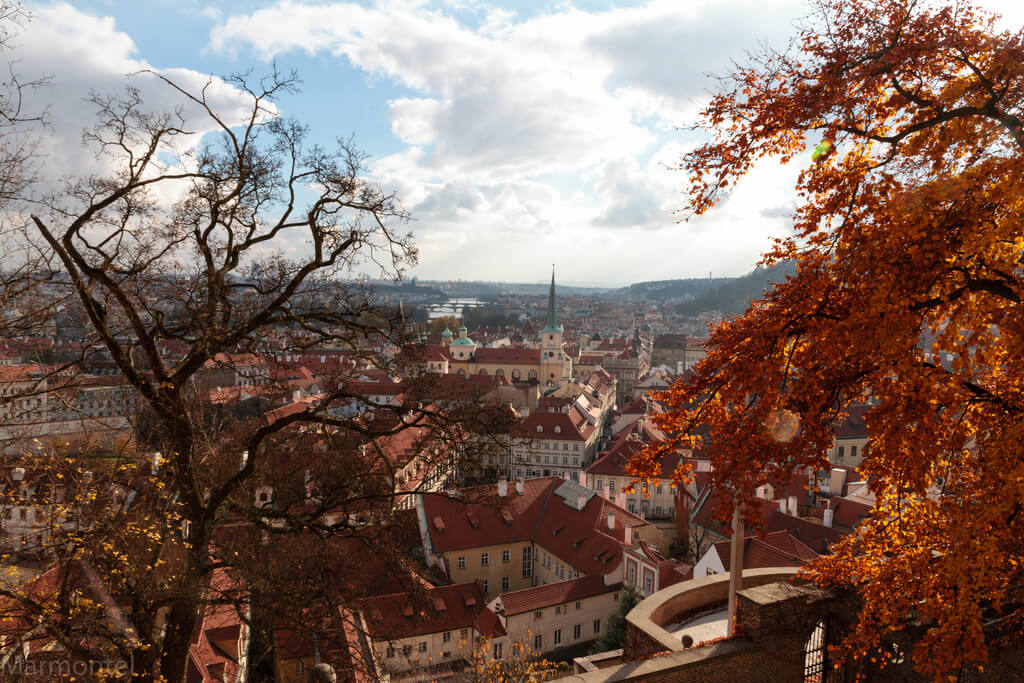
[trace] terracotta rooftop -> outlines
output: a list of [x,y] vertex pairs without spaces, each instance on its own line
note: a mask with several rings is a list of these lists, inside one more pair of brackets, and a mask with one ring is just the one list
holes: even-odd
[[[776,531],[760,536],[747,536],[744,540],[744,569],[752,569],[785,566],[802,566],[818,558],[819,554],[785,531]],[[730,571],[731,564],[730,541],[724,541],[713,544],[726,572]]]
[[363,602],[360,609],[365,619],[369,633],[376,640],[395,639],[472,627],[479,625],[494,636],[501,627],[492,613],[488,617],[482,613],[491,611],[486,606],[485,595],[479,581],[431,588],[427,593],[424,605],[414,605],[407,593],[401,593],[382,596]]
[[[497,504],[481,502],[465,503],[438,494],[423,494],[421,503],[433,552],[446,553],[488,545],[498,545],[530,540],[586,575],[611,573],[620,564],[626,526],[637,529],[648,524],[644,520],[596,495],[589,489],[557,476],[525,480],[523,494],[518,494],[514,484],[510,482],[506,499],[496,498]],[[482,492],[472,489],[469,500],[480,498]],[[479,487],[492,496],[495,486]],[[613,516],[613,530],[607,527],[608,514]],[[581,498],[585,499],[582,509],[577,509]]]
[[543,585],[515,591],[503,593],[499,596],[500,604],[505,615],[514,615],[541,609],[563,603],[576,601],[602,594],[621,590],[621,582],[610,585],[606,585],[603,575],[591,575],[585,577]]

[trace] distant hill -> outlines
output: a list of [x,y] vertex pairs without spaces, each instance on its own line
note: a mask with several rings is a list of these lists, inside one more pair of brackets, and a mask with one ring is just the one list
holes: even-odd
[[675,310],[682,315],[695,315],[715,311],[730,315],[744,313],[753,298],[761,298],[762,294],[771,284],[783,281],[786,276],[795,272],[792,263],[784,263],[770,269],[757,269],[746,275],[736,278],[725,278],[724,281],[692,298],[677,305]]
[[678,299],[689,299],[694,298],[736,279],[737,278],[695,278],[642,282],[629,285],[613,292],[613,296],[635,299],[653,299],[657,300]]

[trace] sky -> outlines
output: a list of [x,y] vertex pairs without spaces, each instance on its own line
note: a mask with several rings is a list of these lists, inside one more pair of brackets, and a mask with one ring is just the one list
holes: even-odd
[[[73,174],[95,162],[93,152],[81,144],[81,131],[93,114],[89,93],[117,94],[130,84],[140,88],[148,106],[170,110],[178,103],[171,91],[132,73],[151,68],[187,87],[201,87],[211,75],[296,69],[303,81],[301,92],[281,99],[278,111],[308,123],[314,140],[327,144],[350,136],[367,155],[368,179],[398,194],[413,220],[409,225],[421,255],[411,274],[423,279],[542,282],[555,264],[560,283],[614,286],[647,280],[739,275],[751,270],[774,236],[786,235],[798,164],[784,167],[770,160],[759,163],[722,204],[700,218],[683,222],[685,173],[671,168],[702,139],[688,128],[714,85],[708,74],[723,73],[760,45],[784,47],[809,6],[793,0],[676,0],[489,3],[470,0],[352,2],[147,0],[89,0],[71,3],[26,3],[32,17],[16,29],[8,53],[21,77],[48,76],[51,84],[31,96],[49,106],[50,120],[43,145],[50,177]],[[988,0],[981,5],[1003,12],[1008,25],[1024,25],[1024,9],[1011,0]],[[227,112],[241,106],[235,91],[217,81],[210,97]]]

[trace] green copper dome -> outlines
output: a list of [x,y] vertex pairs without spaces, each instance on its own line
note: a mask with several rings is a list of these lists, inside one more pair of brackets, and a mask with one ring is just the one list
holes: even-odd
[[445,328],[441,335],[443,339],[444,338],[450,338],[454,335],[453,334],[450,329],[446,328]]

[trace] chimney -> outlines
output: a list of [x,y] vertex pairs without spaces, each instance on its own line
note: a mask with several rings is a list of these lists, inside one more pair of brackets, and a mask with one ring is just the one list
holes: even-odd
[[505,478],[501,478],[498,482],[497,491],[499,497],[507,497],[507,486],[508,482]]
[[785,498],[782,498],[777,501],[778,503],[779,511],[784,514],[788,513],[787,512],[787,502]]
[[25,468],[17,467],[12,470],[12,477],[13,481],[20,481],[24,480],[25,474]]
[[766,499],[766,489],[763,485],[757,487],[755,491],[756,497],[762,499],[762,500]]
[[624,525],[624,541],[625,545],[632,545],[632,525]]
[[798,505],[796,496],[790,496],[788,500],[788,510],[789,514],[794,516],[798,516]]
[[608,529],[613,531],[615,527],[615,516],[614,512],[609,512],[607,515],[607,523]]
[[824,510],[823,515],[823,522],[825,527],[832,528],[833,524],[834,511],[829,507]]
[[697,472],[711,472],[711,465],[709,461],[702,458],[697,460]]
[[516,489],[518,495],[523,495],[525,492],[524,483],[524,479],[518,479],[516,483]]

